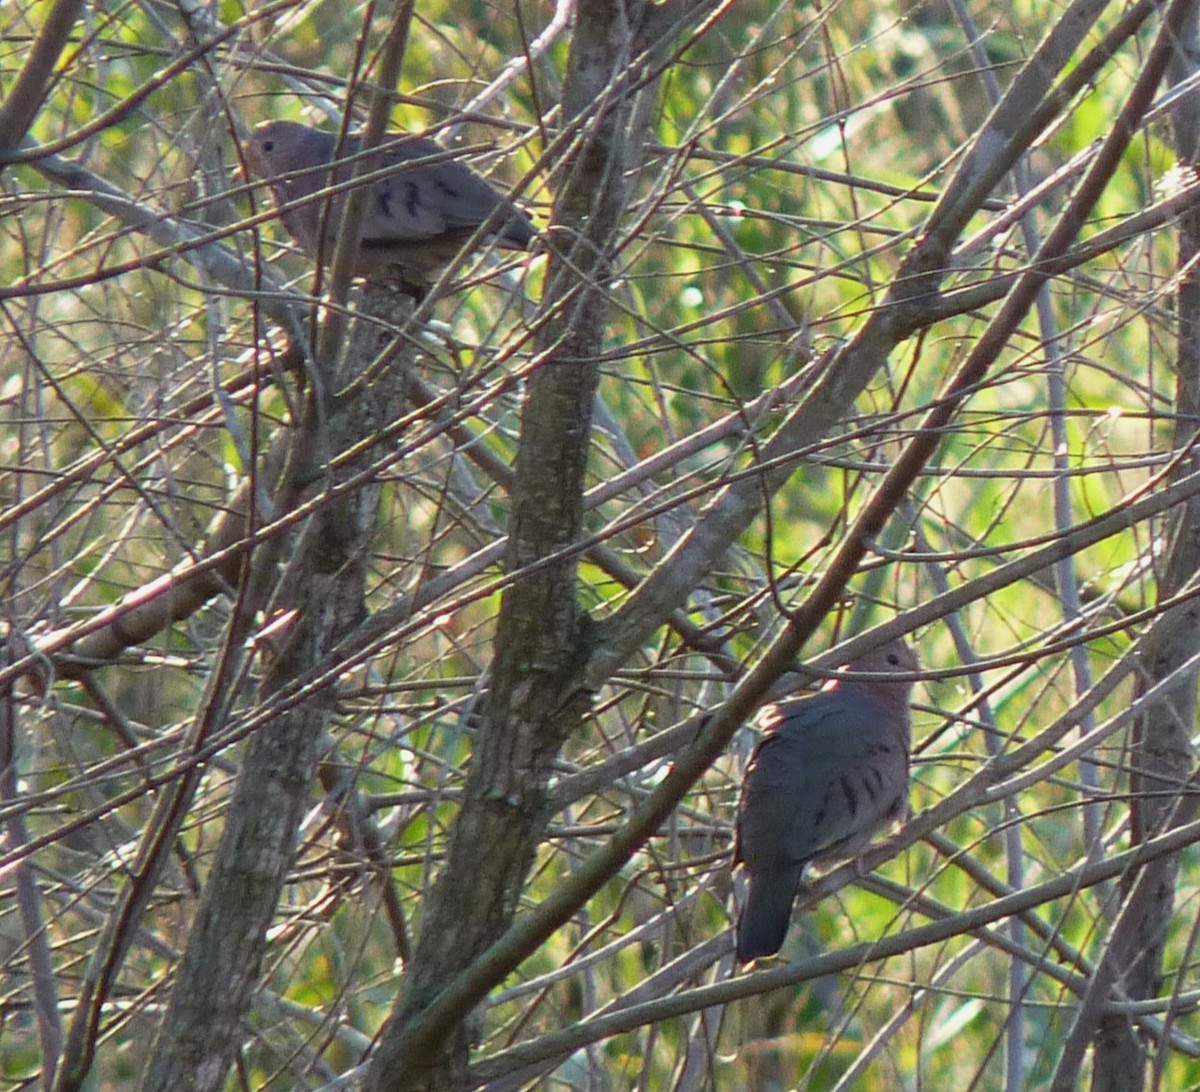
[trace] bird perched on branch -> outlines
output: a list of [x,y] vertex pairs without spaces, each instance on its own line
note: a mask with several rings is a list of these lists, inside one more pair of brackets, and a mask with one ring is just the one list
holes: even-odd
[[[391,135],[373,157],[374,169],[390,172],[370,183],[354,275],[371,279],[391,275],[399,278],[404,289],[418,295],[429,286],[481,226],[488,223],[487,238],[508,249],[525,250],[538,233],[527,215],[478,174],[460,162],[447,158],[446,150],[429,139]],[[309,255],[331,261],[346,193],[333,196],[328,203],[313,194],[351,179],[354,164],[340,162],[358,153],[361,138],[349,135],[338,150],[338,134],[288,121],[267,121],[254,128],[245,149],[249,168],[269,184],[278,204],[294,206],[280,213],[287,230]],[[331,172],[336,151],[339,165]],[[324,218],[323,243],[320,226]]]
[[853,673],[913,673],[919,666],[916,656],[902,640],[895,640],[863,656],[845,668],[853,674],[830,681],[819,693],[767,706],[759,720],[766,733],[747,767],[738,808],[734,859],[748,874],[747,894],[737,925],[736,957],[742,962],[774,954],[782,947],[803,871],[809,863],[849,858],[866,846],[878,830],[907,813],[911,732],[909,706],[913,679],[856,679]]

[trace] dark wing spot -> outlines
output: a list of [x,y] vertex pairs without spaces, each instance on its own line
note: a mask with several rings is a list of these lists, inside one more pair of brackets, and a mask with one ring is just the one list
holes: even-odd
[[817,829],[821,828],[825,821],[829,799],[827,792],[822,799],[821,804],[815,813],[813,819],[813,827]]
[[846,775],[840,778],[840,783],[850,814],[852,818],[856,816],[858,807],[858,803],[857,796],[849,779]]
[[385,184],[375,187],[377,209],[379,214],[385,218],[391,218],[391,187]]
[[419,218],[421,204],[419,192],[419,188],[415,183],[410,181],[405,185],[406,193],[405,206],[410,216],[415,219]]
[[887,662],[892,666],[899,666],[899,656],[894,652],[887,655]]

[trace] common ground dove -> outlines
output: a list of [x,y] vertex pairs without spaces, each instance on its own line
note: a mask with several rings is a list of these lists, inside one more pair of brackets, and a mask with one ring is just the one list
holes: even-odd
[[[383,147],[373,162],[376,170],[394,167],[392,173],[372,183],[362,225],[362,238],[354,273],[367,279],[393,273],[412,290],[429,286],[482,223],[491,223],[489,237],[505,248],[524,250],[537,235],[531,220],[506,197],[465,164],[445,158],[446,150],[431,140],[393,134],[386,139],[403,141]],[[328,170],[338,146],[337,134],[289,121],[267,121],[254,128],[246,147],[247,161],[253,172],[268,182],[279,204],[294,203],[352,177],[353,164],[341,164],[333,174]],[[345,194],[332,198],[326,215],[324,201],[318,198],[282,212],[282,219],[289,232],[309,255],[331,261]],[[348,136],[342,144],[340,158],[352,157],[361,145],[358,136]],[[324,246],[320,242],[319,233],[322,216],[325,220]],[[413,162],[433,156],[444,157],[435,163]]]
[[[830,681],[819,693],[767,706],[758,723],[766,732],[747,767],[738,808],[734,863],[741,863],[748,875],[746,900],[738,920],[736,954],[741,963],[778,952],[788,930],[793,905],[805,865],[850,857],[866,846],[878,830],[907,813],[911,729],[909,711],[912,680],[857,680],[850,676]],[[914,652],[900,639],[870,652],[847,667],[850,672],[913,673],[919,666]]]

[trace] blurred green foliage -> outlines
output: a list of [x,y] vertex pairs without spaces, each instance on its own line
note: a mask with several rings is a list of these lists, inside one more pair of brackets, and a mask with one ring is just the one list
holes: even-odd
[[[960,32],[941,4],[845,2],[828,10],[747,0],[665,73],[630,231],[616,251],[601,397],[622,435],[598,434],[590,484],[597,487],[788,381],[880,306],[937,193],[990,109]],[[0,283],[30,290],[7,298],[4,385],[37,387],[36,417],[8,416],[4,460],[42,459],[34,487],[151,418],[163,422],[139,447],[67,486],[11,540],[21,574],[6,591],[14,613],[63,622],[111,604],[191,555],[246,462],[219,410],[175,416],[262,350],[269,332],[246,298],[219,293],[187,263],[168,257],[137,268],[157,247],[86,200],[21,165],[3,172]],[[244,32],[95,133],[88,125],[156,80],[189,39],[177,12],[124,5],[83,24],[31,132],[41,142],[79,135],[67,154],[147,209],[222,226],[251,210],[234,172],[233,127],[276,115],[335,124],[319,108],[371,74],[350,69],[357,51],[371,58],[386,27],[362,29],[363,7],[318,2],[259,10],[226,0],[212,16]],[[364,792],[405,798],[379,809],[414,938],[470,757],[471,697],[486,668],[499,597],[494,563],[450,600],[438,624],[403,638],[348,682],[336,729],[339,762],[353,761]],[[1110,510],[1154,473],[1170,433],[1173,244],[1145,235],[1053,283],[1050,302],[1061,329],[1073,519]],[[777,497],[687,614],[698,627],[729,622],[728,651],[752,661],[776,620],[768,582],[787,578],[784,601],[827,563],[832,548],[992,314],[981,306],[910,342]],[[486,1012],[482,1043],[487,1051],[581,1019],[729,923],[728,849],[739,764],[732,755],[711,772],[667,831],[592,901],[582,919],[530,958],[512,987],[643,929],[586,975],[551,983],[536,1007],[519,991]],[[1021,545],[1055,534],[1045,344],[1032,318],[944,438],[892,548],[902,552],[920,531],[952,587],[988,573]],[[712,1052],[712,1087],[830,1089],[874,1036],[967,940],[728,1007]],[[338,904],[330,895],[330,843],[307,835],[280,919],[280,952],[264,984],[302,1006],[330,1008],[370,1038],[390,1004],[396,958],[374,894]],[[488,483],[472,516],[446,499],[459,466],[447,445],[427,443],[389,472],[369,603],[379,610],[492,544],[507,523],[506,493]],[[433,1],[417,5],[394,124],[420,130],[449,121],[544,25],[548,5]],[[983,948],[893,1038],[857,1089],[996,1087],[1008,958]],[[463,425],[492,456],[511,464],[519,428],[520,374],[535,364],[520,308],[494,283],[438,301],[445,337],[424,341],[426,377],[441,390],[494,391]],[[738,426],[589,512],[589,529],[638,574],[659,563],[679,532],[661,508],[687,526],[728,476],[751,470],[778,412]],[[725,685],[704,659],[663,635],[598,702],[596,720],[563,752],[581,768],[717,702]],[[566,37],[520,73],[456,138],[517,151],[481,162],[510,184],[532,171],[529,204],[543,226],[551,213],[557,162],[542,156],[556,128]],[[154,670],[108,668],[104,681],[143,745],[176,737],[194,705],[230,604],[221,597],[162,637]],[[913,810],[932,806],[985,761],[987,750],[962,678],[930,683],[921,694]],[[583,1086],[596,1065],[613,1087],[670,1087],[694,1028],[670,1020],[572,1056],[545,1087]],[[25,774],[38,791],[59,787],[115,753],[113,736],[75,688],[42,710]],[[1075,770],[1018,798],[1028,883],[1075,864],[1085,851]],[[1085,596],[1112,612],[1153,602],[1153,528],[1139,528],[1075,559]],[[1039,640],[1062,619],[1053,587],[1022,583],[961,612],[965,634],[985,654]],[[155,904],[146,928],[181,944],[190,900],[218,833],[236,747],[208,774],[206,801],[183,836],[189,858]],[[817,950],[886,935],[925,920],[915,911],[849,887],[802,918],[791,943]],[[1106,134],[1136,72],[1131,51],[1030,152],[1034,178],[1042,179]],[[1061,657],[1014,675],[991,696],[997,737],[1012,745],[1068,711],[1076,695]],[[572,806],[535,867],[524,900],[536,905],[625,811],[626,793],[617,783]],[[113,889],[122,874],[115,854],[147,822],[148,796],[50,848],[43,867]],[[1059,12],[1042,4],[974,4],[989,62],[1003,87]],[[1096,231],[1151,203],[1171,155],[1155,131],[1133,144],[1093,216]],[[1026,999],[1026,1088],[1047,1080],[1073,999],[1049,976],[1036,976]],[[974,881],[923,845],[884,866],[883,875],[955,908],[983,898]],[[900,564],[861,580],[857,622],[877,621],[935,594],[921,566]],[[952,822],[943,832],[993,874],[1002,875],[1004,814],[998,804]],[[9,90],[46,2],[0,9],[0,89]],[[97,911],[79,911],[63,889],[55,922],[66,982],[78,976]],[[1101,925],[1098,891],[1042,914],[1068,944],[1092,951]],[[971,256],[948,287],[979,285],[1027,260],[1019,239],[1005,234]],[[30,823],[43,832],[96,807],[113,788],[79,784]],[[580,567],[581,599],[601,618],[624,601],[625,588],[591,560]],[[104,1055],[101,1084],[121,1087],[144,1029],[129,1020]],[[13,1080],[36,1066],[36,1046],[21,1015],[5,1028],[4,1073]],[[236,410],[243,431],[263,445],[288,412],[278,396]],[[298,254],[277,255],[278,226],[261,225],[262,253],[307,292],[312,270]],[[261,1046],[246,1055],[247,1072],[279,1088],[281,1057]],[[940,627],[920,639],[926,667],[955,663],[950,636]],[[1106,827],[1120,824],[1116,747],[1102,785]],[[313,1049],[337,1070],[356,1062],[351,1048],[315,1034]],[[1091,653],[1099,674],[1125,647],[1120,631]],[[1031,213],[1043,232],[1062,201],[1061,191]],[[1170,1060],[1163,1087],[1183,1087],[1186,1062]],[[252,704],[257,678],[244,678],[236,701]],[[1102,712],[1110,716],[1132,697],[1123,687]],[[328,895],[333,913],[299,924]],[[249,259],[250,234],[224,240]],[[1183,921],[1171,956],[1186,958]]]

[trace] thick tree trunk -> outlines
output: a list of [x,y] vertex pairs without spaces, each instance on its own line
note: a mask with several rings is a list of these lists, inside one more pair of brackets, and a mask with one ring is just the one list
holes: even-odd
[[[259,970],[287,872],[291,868],[300,821],[311,802],[311,789],[332,706],[332,694],[326,690],[270,720],[251,736],[243,756],[227,822],[168,1005],[142,1081],[144,1091],[220,1090],[240,1037],[237,1032],[259,984]],[[305,678],[337,642],[362,621],[367,570],[378,517],[380,484],[372,481],[341,493],[334,492],[305,525],[269,611],[271,618],[291,618],[270,641],[273,662],[262,683],[265,698]],[[291,460],[286,471],[290,485],[308,482],[336,491],[338,483],[360,473],[373,456],[369,449],[328,476],[328,458],[363,443],[400,415],[404,401],[403,365],[396,361],[394,374],[371,383],[346,384],[347,394],[318,412],[314,404],[293,439]],[[375,358],[378,346],[353,343],[346,355],[352,377]]]
[[550,811],[545,796],[551,768],[564,740],[588,713],[591,698],[582,685],[589,652],[589,622],[577,603],[577,558],[573,550],[580,537],[592,411],[608,314],[613,251],[639,167],[655,80],[635,90],[656,44],[645,39],[652,4],[614,2],[583,5],[578,13],[564,93],[565,126],[559,138],[566,156],[553,223],[546,233],[552,247],[542,311],[554,317],[540,328],[541,363],[529,382],[515,472],[506,569],[517,576],[502,598],[491,676],[461,809],[452,831],[445,864],[429,900],[415,955],[366,1082],[373,1091],[466,1087],[467,1043],[463,1020],[441,1034],[413,1035],[413,1021],[452,976],[499,938],[512,920]]
[[[1135,722],[1131,752],[1130,794],[1133,839],[1140,843],[1160,832],[1177,804],[1194,766],[1191,739],[1196,717],[1196,671],[1181,675],[1166,696]],[[1200,285],[1195,264],[1200,255],[1200,214],[1194,208],[1179,219],[1179,286],[1176,300],[1179,335],[1176,369],[1176,427],[1173,448],[1180,455],[1173,472],[1176,479],[1197,469],[1200,459],[1194,451],[1200,420]],[[1125,995],[1132,1001],[1156,997],[1162,986],[1164,947],[1173,909],[1179,858],[1173,857],[1155,863],[1153,880],[1136,915],[1136,935],[1118,975]],[[1148,1044],[1128,1018],[1117,1013],[1102,1016],[1096,1035],[1092,1092],[1129,1092],[1143,1086]],[[1194,601],[1175,607],[1147,638],[1141,687],[1147,689],[1173,675],[1200,647],[1200,607]],[[1193,499],[1179,515],[1164,568],[1159,577],[1159,600],[1169,600],[1200,572],[1200,503]],[[1174,114],[1173,133],[1180,165],[1196,169],[1200,147],[1196,110],[1199,103],[1194,93],[1181,101]],[[1184,43],[1177,50],[1170,74],[1173,85],[1196,74],[1197,9],[1193,6]],[[1122,892],[1128,897],[1135,888],[1136,874],[1126,877]]]

